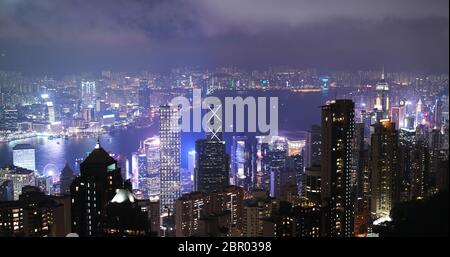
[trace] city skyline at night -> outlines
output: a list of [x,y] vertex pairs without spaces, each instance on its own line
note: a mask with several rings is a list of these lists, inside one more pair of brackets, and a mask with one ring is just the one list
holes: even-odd
[[[449,24],[448,1],[386,1],[308,1],[236,0],[162,1],[58,1],[0,0],[0,237],[143,237],[176,242],[178,252],[217,252],[219,242],[238,252],[274,253],[280,238],[298,238],[439,237],[448,236],[449,144]],[[205,238],[204,245],[195,238]]]

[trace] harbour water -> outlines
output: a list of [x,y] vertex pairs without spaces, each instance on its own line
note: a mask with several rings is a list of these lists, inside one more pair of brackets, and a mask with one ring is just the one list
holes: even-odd
[[[36,166],[39,173],[43,173],[43,170],[51,168],[59,172],[64,166],[66,162],[75,170],[77,161],[83,159],[95,146],[97,139],[93,137],[89,138],[50,139],[46,137],[36,137],[5,143],[0,143],[0,166],[12,164],[12,149],[16,144],[27,143],[33,145],[36,149]],[[322,92],[297,93],[284,91],[278,92],[266,91],[254,93],[242,92],[238,94],[226,91],[218,97],[229,96],[266,96],[279,96],[279,131],[300,131],[309,130],[312,124],[320,124],[320,115],[321,111],[320,106],[329,100],[336,95],[329,91],[327,95]],[[152,127],[119,131],[113,134],[105,134],[100,137],[101,144],[103,148],[112,153],[125,156],[131,161],[131,154],[137,150],[141,141],[158,133],[158,123],[155,123]],[[182,133],[181,143],[182,147],[182,167],[187,167],[187,152],[195,148],[195,140],[203,137],[203,133]],[[227,147],[230,148],[231,142],[227,142]]]

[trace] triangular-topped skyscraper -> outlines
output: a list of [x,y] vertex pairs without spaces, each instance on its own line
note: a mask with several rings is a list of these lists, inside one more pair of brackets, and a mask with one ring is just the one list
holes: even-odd
[[100,233],[99,229],[102,216],[106,214],[106,209],[107,205],[114,197],[117,191],[124,188],[124,182],[122,178],[121,173],[116,160],[109,155],[101,146],[98,141],[94,149],[80,165],[80,176],[74,179],[70,189],[72,204],[72,223],[73,231],[81,236],[98,236]]

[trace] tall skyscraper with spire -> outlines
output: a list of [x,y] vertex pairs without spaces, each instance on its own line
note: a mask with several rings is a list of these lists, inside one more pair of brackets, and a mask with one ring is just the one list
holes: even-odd
[[385,79],[385,75],[384,66],[383,66],[381,74],[381,78],[379,82],[376,84],[377,98],[377,102],[375,106],[378,110],[382,112],[382,118],[388,118],[389,114],[390,105],[389,92],[389,85]]

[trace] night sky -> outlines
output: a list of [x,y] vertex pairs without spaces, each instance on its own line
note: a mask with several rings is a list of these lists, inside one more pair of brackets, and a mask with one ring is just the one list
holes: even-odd
[[272,66],[314,67],[323,70],[348,70],[379,69],[384,64],[388,71],[422,71],[428,73],[447,73],[449,68],[449,0],[443,0],[289,0],[165,0],[161,1],[121,0],[0,0],[0,69],[21,71],[30,74],[68,74],[106,69],[129,71],[151,70],[164,71],[180,66],[198,66],[208,68],[231,65],[248,69],[262,69]]

